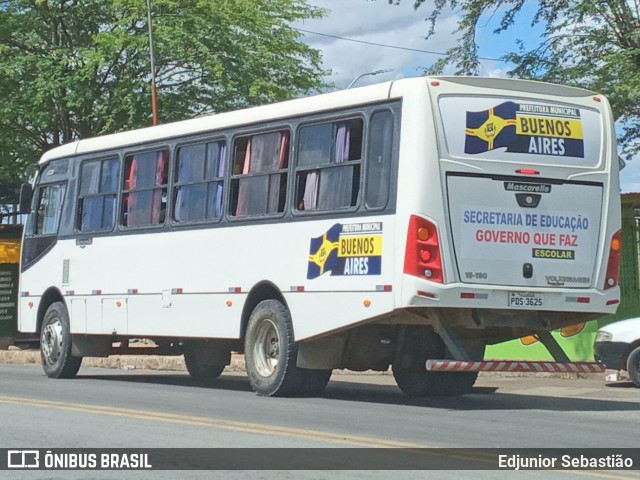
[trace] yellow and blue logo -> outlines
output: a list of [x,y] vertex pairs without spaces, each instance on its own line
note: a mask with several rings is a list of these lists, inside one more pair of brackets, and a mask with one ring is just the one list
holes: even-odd
[[328,272],[333,276],[358,275],[381,275],[382,247],[382,222],[371,222],[369,223],[345,224],[338,223],[334,225],[321,236],[311,239],[308,260],[308,279],[314,279]]
[[540,104],[508,102],[505,102],[483,111],[466,113],[465,138],[465,154],[477,154],[500,148],[506,148],[506,152],[512,152],[541,155],[584,157],[584,139],[579,108]]

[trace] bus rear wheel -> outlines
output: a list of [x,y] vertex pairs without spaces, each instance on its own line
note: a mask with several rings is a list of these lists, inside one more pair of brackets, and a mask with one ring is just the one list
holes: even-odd
[[331,370],[315,370],[298,368],[297,363],[298,346],[294,340],[292,320],[288,309],[280,302],[276,300],[264,300],[257,305],[253,311],[249,320],[245,340],[245,352],[246,368],[250,383],[256,393],[263,396],[317,396],[323,392],[331,374]]
[[426,359],[431,358],[445,358],[446,349],[440,336],[430,330],[417,327],[405,333],[405,348],[398,362],[392,365],[392,370],[397,385],[407,396],[414,397],[437,396],[459,396],[471,392],[474,384],[478,376],[478,372],[463,372],[459,373],[439,372],[426,371]]
[[205,382],[209,382],[218,378],[222,373],[226,365],[213,362],[210,361],[210,356],[206,354],[206,352],[202,350],[204,347],[197,344],[186,344],[184,350],[184,359],[187,370],[192,378],[198,381]]
[[627,362],[627,370],[629,374],[630,378],[636,387],[640,387],[640,347],[637,347],[629,354]]
[[40,342],[41,344],[40,349],[42,365],[47,376],[51,378],[71,378],[76,375],[80,367],[82,361],[82,357],[76,357],[71,354],[72,342],[70,330],[70,322],[68,312],[66,307],[62,302],[57,302],[50,305],[45,314],[41,330]]
[[394,377],[398,386],[407,396],[414,397],[437,396],[459,396],[471,392],[478,375],[476,372],[453,373],[443,372],[416,371],[412,371],[405,369],[396,369],[394,366],[393,371]]

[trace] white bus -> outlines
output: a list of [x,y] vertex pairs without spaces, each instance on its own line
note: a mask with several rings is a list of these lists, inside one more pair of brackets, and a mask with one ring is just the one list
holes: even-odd
[[[612,115],[606,98],[585,90],[526,81],[456,77],[406,79],[84,140],[48,151],[40,161],[22,250],[19,331],[40,334],[42,363],[48,377],[73,377],[83,357],[127,353],[184,354],[189,374],[200,379],[215,379],[229,363],[231,352],[244,353],[250,384],[261,395],[316,395],[324,390],[333,369],[393,371],[399,387],[409,395],[454,395],[468,392],[476,378],[485,346],[535,333],[563,368],[591,367],[570,362],[549,331],[615,312],[619,300],[620,216],[618,165]],[[148,349],[130,347],[130,340],[153,339]]]

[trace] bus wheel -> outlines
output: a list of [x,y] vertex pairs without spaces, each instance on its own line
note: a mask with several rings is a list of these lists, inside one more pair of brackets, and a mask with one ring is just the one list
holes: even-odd
[[399,388],[408,396],[413,397],[436,396],[459,396],[471,392],[478,375],[477,372],[451,373],[445,372],[427,372],[423,364],[423,370],[418,371],[414,370],[393,368],[394,377]]
[[46,311],[41,330],[41,345],[40,349],[43,368],[47,376],[51,378],[71,378],[76,375],[80,367],[82,361],[82,357],[76,357],[72,356],[71,351],[72,344],[71,340],[69,316],[66,308],[64,304],[60,302],[55,302]]
[[300,396],[309,397],[322,395],[328,383],[332,373],[332,370],[319,370],[303,369],[305,373],[304,385],[300,392]]
[[207,356],[201,354],[202,350],[198,349],[196,345],[185,345],[184,354],[184,359],[187,370],[192,378],[202,382],[215,380],[219,377],[225,368],[225,364],[216,364],[206,361],[208,360]]
[[628,357],[627,364],[627,370],[630,377],[635,386],[640,387],[640,347],[638,347],[632,351]]
[[[393,364],[392,368],[394,377],[399,388],[407,395],[413,397],[436,396],[458,396],[470,392],[478,376],[477,372],[452,373],[446,372],[431,372],[426,370],[426,359],[431,358],[446,358],[445,354],[446,350],[441,338],[435,332],[419,328],[415,328],[407,331],[405,338],[405,349],[400,358],[399,362]],[[479,349],[474,354],[482,356]]]
[[245,341],[245,356],[247,373],[252,387],[259,395],[268,396],[307,396],[318,395],[324,390],[331,374],[331,370],[312,370],[300,368],[296,366],[298,347],[294,340],[292,321],[288,309],[280,302],[276,300],[266,300],[259,303],[253,311],[248,324]]

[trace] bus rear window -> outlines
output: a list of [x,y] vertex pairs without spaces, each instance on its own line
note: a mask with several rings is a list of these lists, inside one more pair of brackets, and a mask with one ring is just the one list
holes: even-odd
[[554,103],[532,99],[518,99],[494,97],[464,96],[444,96],[439,99],[440,113],[444,129],[446,147],[449,153],[455,157],[517,162],[521,164],[538,164],[580,166],[597,166],[600,162],[600,147],[602,139],[602,124],[598,111],[563,103]]

